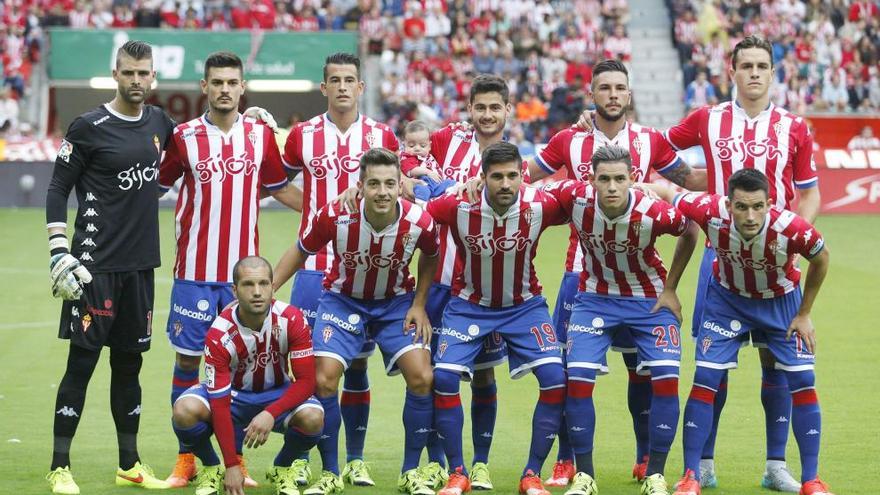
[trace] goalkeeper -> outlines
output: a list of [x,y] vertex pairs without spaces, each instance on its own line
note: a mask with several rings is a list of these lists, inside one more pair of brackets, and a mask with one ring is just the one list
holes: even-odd
[[[70,126],[58,152],[46,202],[47,225],[51,255],[50,268],[53,295],[64,299],[58,337],[71,340],[66,369],[58,390],[54,413],[54,443],[51,470],[47,478],[53,493],[78,494],[79,490],[71,475],[69,449],[82,414],[87,387],[104,345],[110,348],[110,403],[118,440],[119,460],[115,485],[148,488],[168,488],[139,460],[137,438],[141,408],[141,390],[139,379],[143,353],[150,348],[154,293],[154,269],[160,265],[158,222],[158,169],[162,152],[175,124],[160,108],[143,104],[155,76],[149,44],[130,40],[119,49],[113,74],[118,86],[114,100],[79,116]],[[74,186],[79,206],[75,219],[72,249],[67,239],[67,199]]]

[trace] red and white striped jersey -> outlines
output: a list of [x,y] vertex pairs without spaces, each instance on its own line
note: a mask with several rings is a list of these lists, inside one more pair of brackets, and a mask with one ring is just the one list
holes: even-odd
[[362,199],[359,211],[351,213],[342,204],[330,204],[323,207],[311,218],[299,241],[300,248],[306,253],[315,254],[330,242],[333,246],[334,257],[330,268],[324,279],[324,288],[353,298],[371,300],[388,298],[407,293],[413,290],[414,280],[409,271],[409,263],[417,247],[425,255],[431,257],[438,255],[438,241],[436,228],[433,219],[421,207],[400,198],[398,204],[399,219],[377,233],[364,216],[364,203]]
[[664,289],[667,271],[654,245],[657,237],[664,234],[680,236],[687,230],[688,219],[669,204],[661,200],[651,199],[640,191],[631,189],[629,195],[629,208],[625,213],[612,219],[608,218],[597,204],[596,191],[591,185],[578,181],[567,180],[547,185],[545,190],[554,196],[567,211],[584,255],[584,270],[580,273],[579,290],[590,293],[631,298],[657,298]]
[[768,212],[761,232],[749,241],[744,240],[736,230],[732,217],[726,206],[726,197],[721,195],[689,193],[676,196],[674,203],[683,214],[697,223],[705,232],[708,240],[716,251],[716,258],[713,264],[713,275],[722,286],[744,297],[763,299],[779,297],[795,289],[799,285],[800,271],[792,259],[796,253],[810,259],[824,248],[824,240],[820,233],[806,220],[790,211],[773,206]]
[[794,196],[794,186],[802,189],[818,186],[818,178],[813,156],[813,139],[804,120],[772,103],[752,120],[739,105],[731,101],[712,106],[706,106],[694,111],[677,125],[670,128],[663,135],[676,149],[685,149],[695,146],[701,146],[706,157],[708,180],[708,193],[726,195],[728,178],[735,172],[744,168],[755,168],[766,175],[770,185],[770,196],[775,206],[788,209]]
[[[362,115],[343,134],[330,119],[328,114],[324,113],[297,125],[288,136],[282,157],[285,167],[303,173],[303,191],[304,197],[300,237],[312,215],[348,188],[356,186],[359,175],[359,159],[364,152],[373,148],[383,147],[398,152],[398,141],[390,127]],[[305,270],[324,271],[329,267],[333,256],[332,245],[328,246],[307,260]]]
[[522,186],[519,191],[517,201],[502,215],[497,214],[489,204],[484,193],[476,203],[470,203],[454,194],[449,193],[429,201],[427,209],[437,222],[449,226],[457,249],[457,263],[461,268],[455,271],[452,283],[452,295],[482,306],[498,308],[518,304],[541,294],[541,287],[535,272],[533,261],[541,234],[547,226],[564,224],[568,218],[562,206],[553,196],[536,188]]
[[[659,131],[636,124],[627,124],[615,137],[609,137],[597,129],[592,132],[586,132],[577,128],[569,128],[561,131],[552,137],[547,146],[536,155],[535,162],[550,175],[565,166],[569,178],[580,181],[586,181],[592,169],[591,161],[593,153],[599,148],[610,145],[614,145],[629,149],[637,182],[645,181],[650,175],[652,169],[660,173],[666,173],[678,167],[681,163],[676,154]],[[572,225],[565,265],[566,272],[580,272],[583,268],[583,254],[579,246],[578,236]]]
[[288,359],[292,370],[296,368],[298,360],[313,357],[311,330],[299,308],[273,299],[270,312],[260,329],[252,329],[244,326],[237,317],[238,303],[224,309],[214,321],[206,336],[205,347],[205,372],[209,395],[212,399],[229,395],[231,390],[259,392],[280,386],[290,381],[288,374]]
[[288,181],[282,165],[279,150],[271,129],[253,119],[240,116],[227,135],[203,116],[176,126],[160,167],[159,186],[165,192],[182,176],[183,181],[178,198],[175,212],[177,248],[174,275],[177,279],[204,282],[232,282],[232,266],[241,258],[259,254],[258,214],[260,187],[275,191],[284,187]]

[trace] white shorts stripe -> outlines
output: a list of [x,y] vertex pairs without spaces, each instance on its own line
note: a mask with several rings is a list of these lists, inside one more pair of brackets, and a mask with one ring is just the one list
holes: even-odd
[[719,363],[715,363],[704,361],[696,361],[696,366],[713,369],[723,370],[730,369],[734,369],[738,366],[736,362]]

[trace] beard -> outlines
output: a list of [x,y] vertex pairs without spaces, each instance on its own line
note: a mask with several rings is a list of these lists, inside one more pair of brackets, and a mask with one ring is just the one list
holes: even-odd
[[604,119],[608,121],[615,122],[619,120],[624,117],[626,113],[625,109],[626,108],[622,106],[619,114],[613,115],[607,112],[604,107],[596,106],[596,113]]

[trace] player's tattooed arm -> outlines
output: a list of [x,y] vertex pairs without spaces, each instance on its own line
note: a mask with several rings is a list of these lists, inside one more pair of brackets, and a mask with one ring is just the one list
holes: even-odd
[[664,178],[681,187],[693,191],[705,191],[707,188],[707,173],[705,169],[695,169],[691,167],[686,163],[682,162],[680,165],[669,171],[662,174]]

